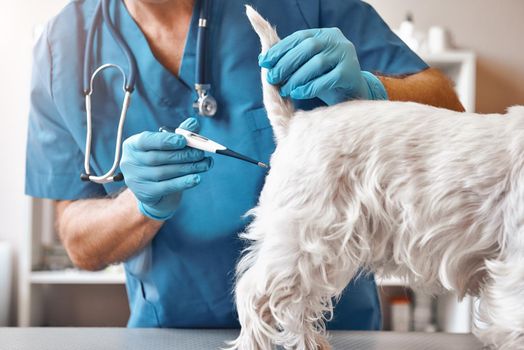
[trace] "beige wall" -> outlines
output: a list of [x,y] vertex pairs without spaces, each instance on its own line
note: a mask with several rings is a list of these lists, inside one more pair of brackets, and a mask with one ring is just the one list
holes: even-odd
[[415,24],[418,29],[425,31],[432,25],[439,25],[451,30],[454,45],[459,48],[473,50],[478,54],[477,111],[484,113],[504,111],[506,107],[517,104],[524,105],[524,0],[518,0],[370,0],[366,1],[373,5],[391,27],[397,28],[408,11],[414,14]]

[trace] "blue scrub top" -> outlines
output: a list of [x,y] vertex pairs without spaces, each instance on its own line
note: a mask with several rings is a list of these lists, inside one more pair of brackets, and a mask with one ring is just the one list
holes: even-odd
[[[242,215],[255,205],[265,177],[264,169],[232,159],[216,156],[214,169],[203,175],[199,186],[184,193],[180,207],[172,219],[166,222],[150,244],[125,264],[131,314],[128,325],[132,327],[192,327],[219,328],[238,327],[232,293],[235,265],[242,247],[237,235],[248,224]],[[212,0],[211,5],[207,68],[219,109],[215,118],[200,118],[203,134],[242,153],[267,162],[274,149],[273,136],[263,105],[258,64],[259,42],[244,13],[244,3],[250,2],[277,27],[281,38],[301,29],[321,27],[339,27],[356,46],[362,69],[386,75],[403,75],[421,71],[428,67],[397,38],[369,5],[358,0]],[[64,200],[102,197],[119,190],[124,183],[101,185],[81,182],[79,176],[83,169],[86,123],[82,82],[84,43],[97,0],[72,1],[46,28],[35,48],[27,151],[26,192],[30,196]],[[128,13],[122,1],[118,0],[111,3],[111,16],[136,57],[139,69],[136,89],[133,95],[124,132],[125,137],[147,130],[156,131],[161,125],[175,126],[194,113],[195,48],[198,17],[195,9],[183,57],[179,77],[175,77],[155,59],[143,34]],[[97,174],[104,173],[112,164],[117,125],[122,97],[121,78],[117,72],[106,71],[96,83],[93,98],[93,121],[94,139],[91,166]],[[350,284],[336,308],[330,329],[379,329],[381,321],[379,303],[373,277],[363,277]],[[103,24],[95,39],[93,69],[109,61],[127,67],[124,55]],[[299,108],[309,109],[322,105],[321,100],[294,101]]]

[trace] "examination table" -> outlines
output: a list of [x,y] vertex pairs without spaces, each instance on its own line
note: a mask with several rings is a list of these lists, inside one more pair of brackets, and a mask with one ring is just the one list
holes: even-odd
[[[0,350],[7,350],[214,350],[224,346],[224,341],[233,339],[238,332],[231,330],[191,330],[169,329],[134,329],[112,328],[0,328]],[[432,333],[357,332],[340,332],[331,332],[331,343],[335,350],[459,350],[482,350],[482,345],[471,335],[459,335]]]

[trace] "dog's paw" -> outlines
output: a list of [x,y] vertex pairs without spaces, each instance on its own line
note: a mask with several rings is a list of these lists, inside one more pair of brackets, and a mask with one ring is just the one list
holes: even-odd
[[317,345],[317,350],[332,350],[332,348],[325,336],[322,336],[318,338],[317,341],[318,347]]

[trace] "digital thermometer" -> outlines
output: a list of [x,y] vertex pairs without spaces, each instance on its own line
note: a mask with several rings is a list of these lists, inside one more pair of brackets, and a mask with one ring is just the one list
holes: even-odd
[[185,129],[179,128],[174,129],[167,127],[161,127],[160,130],[162,132],[168,132],[175,133],[182,136],[186,139],[187,146],[193,148],[208,152],[213,153],[219,154],[235,158],[254,164],[264,168],[270,168],[267,164],[263,163],[241,154],[231,150],[226,147],[203,136]]

